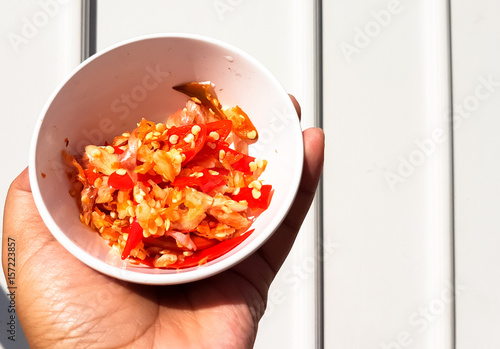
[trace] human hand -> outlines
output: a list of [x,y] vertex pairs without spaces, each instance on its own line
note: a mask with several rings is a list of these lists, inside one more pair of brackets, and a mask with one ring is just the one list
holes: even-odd
[[[3,239],[3,266],[5,276],[7,268],[7,238],[16,239],[16,311],[31,348],[77,348],[81,347],[102,348],[248,348],[253,346],[259,321],[265,310],[269,286],[287,255],[312,201],[322,169],[324,146],[324,135],[321,129],[311,128],[303,132],[305,153],[303,175],[297,197],[286,219],[273,236],[254,254],[233,268],[207,279],[187,284],[172,286],[152,286],[133,284],[111,278],[92,269],[73,257],[55,239],[44,224],[36,208],[31,192],[27,168],[12,184],[5,204]],[[300,109],[292,97],[300,116]]]

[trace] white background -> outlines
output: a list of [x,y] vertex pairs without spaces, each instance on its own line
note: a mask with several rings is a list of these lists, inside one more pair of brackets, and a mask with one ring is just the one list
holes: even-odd
[[[97,50],[138,35],[169,31],[198,33],[216,37],[241,47],[265,64],[301,103],[305,127],[318,124],[318,86],[323,78],[323,123],[327,138],[323,199],[324,259],[318,258],[315,247],[320,209],[313,209],[290,256],[272,288],[268,310],[261,324],[256,347],[312,348],[324,341],[324,348],[499,348],[500,300],[499,207],[500,143],[498,139],[500,99],[499,5],[490,1],[452,0],[450,8],[444,0],[332,0],[323,2],[323,57],[314,42],[320,38],[315,31],[318,19],[313,2],[276,0],[149,1],[138,2],[112,0],[99,4]],[[2,182],[0,188],[1,209],[10,182],[27,164],[29,144],[36,118],[53,89],[80,62],[81,6],[79,0],[46,8],[48,1],[0,0],[0,99],[2,110]],[[13,347],[6,337],[7,297],[0,302],[0,343],[7,348]],[[316,75],[316,59],[323,58],[323,76]],[[323,338],[319,337],[322,314],[325,327]],[[41,24],[29,32],[27,22]],[[27,345],[19,338],[16,346],[23,349]],[[324,268],[323,284],[316,274]],[[455,284],[456,302],[449,298]],[[16,34],[25,40],[12,43]],[[455,120],[452,136],[451,115]]]

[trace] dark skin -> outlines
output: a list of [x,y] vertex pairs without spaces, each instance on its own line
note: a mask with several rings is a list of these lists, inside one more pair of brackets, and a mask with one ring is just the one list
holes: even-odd
[[27,168],[12,183],[6,200],[3,233],[3,261],[4,275],[7,270],[7,238],[16,239],[16,313],[25,333],[31,348],[251,348],[254,344],[259,321],[265,310],[269,287],[277,272],[288,254],[313,199],[323,165],[324,135],[321,129],[311,128],[303,131],[305,155],[302,179],[298,195],[289,214],[277,231],[257,252],[233,268],[207,279],[187,284],[172,286],[149,286],[123,282],[104,275],[90,268],[69,254],[53,237],[44,224],[35,206],[31,192]]

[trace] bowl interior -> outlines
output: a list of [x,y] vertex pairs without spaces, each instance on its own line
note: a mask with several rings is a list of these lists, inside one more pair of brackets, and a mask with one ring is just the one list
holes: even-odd
[[[260,64],[243,52],[226,44],[206,38],[179,35],[175,36],[164,35],[143,38],[118,45],[96,55],[79,66],[68,79],[56,90],[43,111],[35,131],[30,162],[30,176],[36,203],[45,222],[56,238],[74,255],[92,267],[110,275],[130,281],[152,284],[165,284],[191,281],[205,277],[230,267],[252,252],[270,236],[287,212],[297,190],[302,166],[302,137],[297,115],[287,94],[275,79]],[[256,230],[245,242],[226,255],[202,267],[174,271],[133,266],[120,260],[98,235],[80,222],[77,204],[69,194],[70,187],[66,174],[69,168],[63,161],[61,155],[62,150],[75,154],[81,154],[87,144],[101,145],[123,132],[133,130],[142,117],[157,122],[164,122],[169,115],[185,105],[187,97],[171,88],[184,82],[208,80],[214,82],[219,99],[224,106],[239,105],[250,117],[260,133],[260,140],[250,148],[251,155],[268,160],[268,166],[261,179],[275,188],[271,206],[256,221],[252,227]]]

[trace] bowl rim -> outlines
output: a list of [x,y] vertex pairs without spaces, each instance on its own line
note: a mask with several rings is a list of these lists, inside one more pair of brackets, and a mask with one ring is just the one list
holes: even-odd
[[118,48],[135,43],[153,39],[185,39],[203,42],[223,48],[240,56],[258,69],[274,86],[284,98],[286,104],[296,115],[296,111],[291,100],[283,87],[269,70],[262,63],[242,49],[219,39],[196,34],[180,33],[158,33],[134,37],[114,44],[98,52],[74,68],[58,85],[51,94],[40,113],[34,129],[30,147],[29,162],[29,176],[33,197],[38,210],[47,228],[60,244],[75,257],[88,266],[106,275],[125,281],[142,284],[157,285],[169,285],[186,283],[203,279],[215,275],[236,265],[257,251],[276,231],[287,215],[298,192],[302,174],[303,158],[303,141],[299,118],[290,124],[299,132],[293,137],[297,139],[297,144],[294,150],[297,157],[297,166],[301,169],[291,174],[292,178],[290,188],[282,205],[266,227],[257,236],[235,253],[221,260],[215,260],[204,266],[186,269],[182,269],[177,272],[161,273],[143,273],[139,271],[121,268],[107,263],[89,253],[70,239],[59,227],[46,206],[42,197],[39,184],[40,178],[36,163],[38,137],[46,114],[62,89],[82,69],[102,56]]

